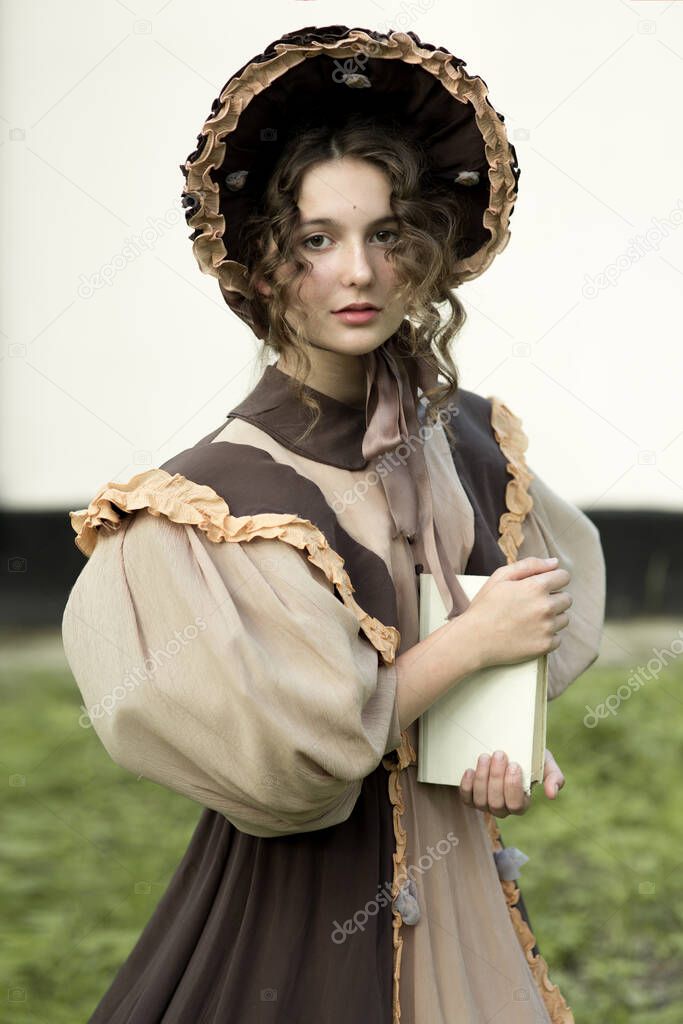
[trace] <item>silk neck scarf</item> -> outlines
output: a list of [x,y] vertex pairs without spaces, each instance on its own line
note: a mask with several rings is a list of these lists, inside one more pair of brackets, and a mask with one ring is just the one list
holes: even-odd
[[366,428],[362,446],[363,456],[369,460],[386,453],[394,453],[385,462],[380,478],[395,527],[394,538],[402,533],[407,539],[420,538],[432,574],[446,606],[449,620],[468,608],[469,602],[449,561],[434,520],[432,494],[423,446],[424,442],[418,415],[417,386],[424,392],[438,385],[437,371],[422,359],[399,355],[395,334],[376,350],[362,356],[366,372]]

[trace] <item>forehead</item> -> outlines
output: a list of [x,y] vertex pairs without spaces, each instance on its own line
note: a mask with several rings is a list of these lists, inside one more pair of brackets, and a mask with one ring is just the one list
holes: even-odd
[[303,218],[309,219],[317,216],[371,218],[392,214],[390,203],[391,184],[387,174],[379,167],[365,160],[347,157],[336,160],[325,161],[308,168],[303,174],[299,191],[298,204]]

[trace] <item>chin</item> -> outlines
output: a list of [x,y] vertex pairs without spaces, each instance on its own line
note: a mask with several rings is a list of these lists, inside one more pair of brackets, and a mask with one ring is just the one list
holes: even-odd
[[395,333],[398,327],[389,330],[371,325],[366,327],[358,326],[345,326],[338,330],[325,336],[321,335],[316,343],[319,347],[325,348],[336,352],[360,355],[371,352],[378,348]]

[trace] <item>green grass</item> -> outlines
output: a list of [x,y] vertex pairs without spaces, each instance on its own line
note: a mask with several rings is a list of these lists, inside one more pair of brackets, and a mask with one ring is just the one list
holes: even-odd
[[0,884],[4,900],[0,1003],[0,1020],[30,1024],[75,1024],[86,1021],[152,913],[188,843],[202,807],[144,779],[139,781],[113,763],[92,730],[78,726],[80,696],[69,672],[14,670],[2,679],[4,712],[2,723],[3,810],[0,837]]
[[[683,748],[683,656],[621,705],[618,712],[591,729],[583,725],[586,703],[593,707],[627,681],[628,670],[593,668],[549,706],[549,744],[568,782],[554,803],[537,787],[528,813],[499,821],[505,845],[520,847],[530,858],[519,879],[539,947],[579,1024],[680,1024],[683,1015],[683,805],[679,793]],[[4,899],[0,1019],[23,1024],[74,1024],[85,1022],[144,927],[183,853],[202,810],[198,805],[116,767],[93,732],[78,726],[80,696],[68,671],[15,667],[2,677],[4,715],[2,719],[3,815],[0,833],[0,880]]]

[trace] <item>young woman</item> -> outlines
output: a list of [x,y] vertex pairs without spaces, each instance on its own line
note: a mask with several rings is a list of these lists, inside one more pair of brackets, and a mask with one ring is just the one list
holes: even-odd
[[[540,955],[515,881],[499,868],[502,845],[494,819],[528,808],[520,773],[502,752],[471,767],[457,788],[416,782],[417,719],[436,699],[478,667],[549,654],[549,698],[554,699],[596,659],[604,611],[604,561],[596,527],[528,470],[521,423],[501,401],[461,389],[449,349],[466,316],[452,289],[483,272],[507,243],[518,176],[515,154],[481,79],[464,74],[462,60],[409,34],[332,27],[291,32],[235,73],[223,89],[182,171],[194,249],[201,269],[217,276],[225,300],[264,343],[259,381],[217,429],[160,467],[103,487],[87,508],[71,514],[79,548],[89,557],[64,609],[63,642],[89,718],[114,761],[191,798],[204,807],[189,847],[150,921],[90,1019],[110,1024],[299,1022],[409,1024],[572,1022],[572,1015]],[[419,575],[431,571],[449,611],[447,623],[419,642]],[[469,606],[455,577],[464,572],[491,575]],[[553,800],[565,777],[547,750],[543,791]]]

